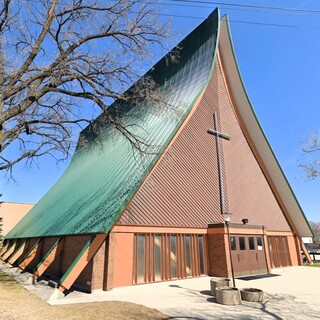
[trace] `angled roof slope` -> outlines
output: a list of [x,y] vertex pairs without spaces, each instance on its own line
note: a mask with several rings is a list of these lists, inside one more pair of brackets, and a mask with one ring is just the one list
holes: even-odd
[[[106,127],[98,142],[93,141],[89,148],[78,147],[68,168],[60,179],[38,203],[5,238],[18,238],[61,235],[100,233],[108,232],[148,173],[181,125],[198,97],[202,93],[210,78],[213,70],[219,37],[219,49],[228,82],[240,116],[264,165],[273,185],[273,191],[278,194],[293,227],[300,236],[311,236],[310,227],[273,153],[254,112],[242,81],[234,53],[227,19],[221,19],[221,29],[218,8],[197,28],[177,46],[182,47],[179,63],[167,65],[165,57],[158,62],[148,73],[166,94],[167,102],[174,106],[175,112],[169,114],[167,109],[159,110],[159,106],[146,102],[137,110],[129,104],[122,108],[126,125],[135,125],[130,127],[133,133],[145,139],[151,144],[159,147],[157,154],[146,155],[142,158],[133,154],[130,144],[121,134],[110,126]],[[91,135],[88,127],[81,135]],[[117,108],[117,101],[112,108]]]
[[312,232],[307,220],[277,160],[258,120],[251,103],[241,76],[233,46],[231,34],[227,16],[224,16],[221,20],[219,38],[219,49],[225,72],[226,77],[240,116],[252,140],[267,171],[271,178],[275,188],[272,189],[279,194],[284,205],[290,220],[292,221],[291,226],[298,232],[299,236],[312,236]]
[[[175,107],[175,112],[168,114],[168,110],[160,110],[157,105],[146,102],[139,109],[139,115],[135,114],[135,108],[125,107],[125,120],[127,125],[134,124],[130,128],[133,133],[143,138],[150,144],[159,146],[158,154],[146,155],[142,158],[134,154],[128,141],[117,131],[110,126],[106,128],[98,143],[93,141],[89,147],[78,147],[68,168],[59,180],[49,191],[6,237],[9,238],[19,238],[60,235],[99,233],[107,233],[118,217],[151,168],[182,123],[209,80],[213,69],[217,47],[219,30],[219,12],[217,8],[208,18],[177,46],[181,48],[179,63],[167,65],[166,58],[161,59],[148,73],[166,94],[166,101]],[[82,134],[88,134],[87,129]]]

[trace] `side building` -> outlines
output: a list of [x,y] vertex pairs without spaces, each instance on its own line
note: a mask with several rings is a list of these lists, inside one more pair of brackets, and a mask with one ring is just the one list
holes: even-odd
[[34,205],[32,204],[23,203],[7,202],[2,202],[0,205],[0,218],[2,218],[2,236],[6,236],[14,227],[31,209]]
[[[96,121],[102,133],[96,138],[87,127],[79,137],[88,143],[78,145],[72,160],[63,176],[7,236],[1,258],[9,263],[32,271],[37,277],[48,276],[56,278],[62,292],[76,285],[88,291],[100,289],[109,290],[116,287],[206,275],[231,277],[231,256],[236,276],[268,273],[274,268],[301,265],[301,249],[308,256],[300,237],[312,235],[307,221],[283,173],[261,128],[244,87],[235,57],[227,17],[220,19],[218,8],[179,44],[179,63],[168,64],[165,56],[146,74],[154,80],[166,99],[165,107],[145,100],[140,106],[115,102],[109,110],[130,127],[131,132],[142,139],[154,152],[137,153],[127,139],[100,116]],[[227,213],[232,214],[228,235],[224,220]]]

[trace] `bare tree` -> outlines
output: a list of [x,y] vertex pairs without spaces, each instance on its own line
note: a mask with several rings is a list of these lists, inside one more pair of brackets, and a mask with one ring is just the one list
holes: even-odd
[[0,217],[0,249],[1,249],[3,242],[3,237],[2,233],[3,229],[2,230],[3,224],[3,219],[4,218]]
[[132,135],[129,129],[124,126],[114,113],[109,113],[108,106],[117,99],[124,101],[138,101],[145,98],[159,100],[160,96],[152,79],[146,77],[128,92],[123,94],[130,85],[140,77],[137,67],[137,62],[146,59],[156,44],[162,46],[169,33],[168,22],[159,20],[153,1],[121,0],[110,1],[88,0],[48,0],[26,1],[2,0],[0,9],[0,170],[11,170],[12,166],[22,161],[28,163],[45,154],[49,154],[59,160],[69,156],[74,136],[73,129],[90,124],[97,114],[104,113],[104,118],[129,139],[132,144],[139,148],[139,138]]
[[[3,244],[3,234],[2,236],[3,228],[3,219],[4,218],[0,217],[0,250]],[[1,205],[3,202],[4,201],[0,201],[0,207]],[[2,196],[2,194],[0,194],[0,199]]]
[[320,222],[310,221],[309,223],[312,230],[314,234],[313,241],[313,243],[317,245],[318,249],[320,246]]
[[308,179],[314,179],[320,176],[320,134],[319,130],[314,132],[310,132],[306,141],[304,141],[302,150],[304,157],[304,161],[298,165],[304,170],[304,171]]

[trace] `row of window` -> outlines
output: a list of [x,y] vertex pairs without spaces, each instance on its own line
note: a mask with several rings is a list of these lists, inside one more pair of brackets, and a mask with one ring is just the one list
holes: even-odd
[[206,256],[204,248],[206,248],[206,235],[186,234],[135,234],[134,239],[134,253],[133,280],[135,284],[142,283],[151,282],[202,275],[207,273],[206,266]]
[[[246,237],[238,236],[240,237],[231,236],[230,238],[230,242],[231,250],[247,250],[247,246],[246,241],[245,242]],[[248,239],[248,249],[251,250],[255,250],[262,251],[263,249],[263,244],[262,237],[260,236],[252,237],[254,236],[249,236]],[[237,240],[238,238],[238,242]]]
[[[206,254],[207,240],[206,235],[190,234],[134,234],[134,250],[133,281],[135,284],[198,276],[203,274],[207,274],[207,258]],[[287,241],[286,237],[268,237],[268,243],[272,267],[287,266],[291,264]],[[230,236],[230,245],[232,251],[243,251],[247,250],[252,251],[263,251],[263,240],[261,236],[239,236]]]

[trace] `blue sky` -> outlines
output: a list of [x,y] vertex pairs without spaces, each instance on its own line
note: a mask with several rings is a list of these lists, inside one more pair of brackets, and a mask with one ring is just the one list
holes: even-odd
[[[308,220],[320,221],[320,207],[319,203],[320,187],[320,179],[311,181],[307,180],[298,165],[303,158],[301,151],[302,143],[306,138],[309,131],[320,129],[320,66],[319,59],[320,55],[320,3],[316,1],[246,1],[223,2],[228,3],[295,8],[313,10],[319,10],[318,12],[268,10],[264,8],[256,9],[245,7],[227,6],[221,2],[221,16],[227,12],[230,20],[232,36],[237,57],[242,76],[250,98],[260,122],[283,170]],[[26,168],[22,165],[15,167],[13,173],[15,181],[9,181],[5,177],[1,177],[0,190],[3,195],[2,200],[14,202],[35,203],[41,198],[62,174],[68,163],[61,163],[57,166],[54,160],[50,158],[44,158],[31,168]],[[161,12],[170,15],[178,15],[187,17],[171,17],[176,44],[201,22],[201,18],[205,19],[216,6],[192,2],[163,0],[163,5],[159,8]],[[152,64],[144,66],[147,70]],[[279,27],[285,25],[291,27]]]

